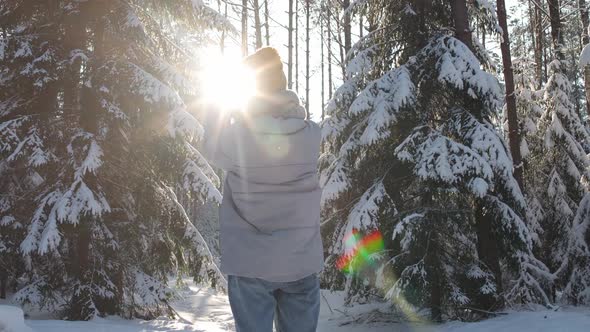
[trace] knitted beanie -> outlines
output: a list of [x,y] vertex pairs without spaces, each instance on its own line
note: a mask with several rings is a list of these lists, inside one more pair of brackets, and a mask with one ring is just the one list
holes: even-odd
[[286,77],[283,71],[283,64],[277,49],[270,47],[264,47],[259,49],[253,54],[247,57],[243,60],[243,64],[254,70],[256,79],[256,86],[259,93],[268,94],[284,90],[287,88],[287,82]]

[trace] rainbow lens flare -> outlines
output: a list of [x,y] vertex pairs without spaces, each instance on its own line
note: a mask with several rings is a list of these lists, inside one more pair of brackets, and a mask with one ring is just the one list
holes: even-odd
[[363,237],[357,229],[353,229],[351,233],[347,235],[344,241],[345,248],[349,249],[346,254],[342,255],[336,262],[336,267],[346,274],[357,273],[365,269],[374,265],[372,255],[384,250],[384,244],[382,236],[379,230],[375,230]]

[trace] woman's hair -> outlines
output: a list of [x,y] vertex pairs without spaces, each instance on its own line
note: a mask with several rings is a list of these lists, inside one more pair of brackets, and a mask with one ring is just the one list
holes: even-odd
[[251,68],[255,72],[256,82],[256,86],[259,93],[267,94],[287,89],[287,82],[286,77],[283,71],[283,63],[277,50],[272,47],[264,47],[259,49],[253,54],[243,59],[243,64]]

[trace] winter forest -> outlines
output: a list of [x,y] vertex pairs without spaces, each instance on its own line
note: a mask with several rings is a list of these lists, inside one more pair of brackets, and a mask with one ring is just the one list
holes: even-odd
[[[165,318],[173,322],[184,319],[177,305],[181,291],[195,286],[222,297],[228,284],[220,269],[218,206],[222,198],[223,172],[211,166],[203,154],[202,99],[208,96],[235,102],[242,93],[229,61],[239,64],[241,58],[268,44],[281,53],[289,88],[298,92],[310,118],[321,125],[322,137],[318,174],[322,192],[321,226],[325,263],[320,278],[326,309],[333,294],[339,294],[342,310],[329,307],[330,314],[341,312],[348,323],[321,330],[366,331],[374,321],[446,327],[452,321],[485,321],[520,311],[562,311],[590,313],[590,0],[16,0],[0,0],[0,331],[12,331],[2,308],[19,306],[29,318],[41,312],[47,320],[96,321],[113,315],[135,322]],[[378,235],[380,243],[364,251],[355,240]],[[354,308],[377,305],[381,308],[355,316]],[[218,331],[185,324],[186,331]],[[175,330],[169,324],[153,331]],[[582,329],[590,330],[588,317]]]

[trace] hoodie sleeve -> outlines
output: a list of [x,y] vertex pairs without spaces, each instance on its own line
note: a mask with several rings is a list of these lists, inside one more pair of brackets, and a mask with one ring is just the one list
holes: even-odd
[[231,114],[212,110],[205,115],[203,121],[203,126],[205,131],[204,136],[204,141],[202,147],[202,153],[208,161],[208,162],[216,167],[226,170],[230,170],[234,168],[235,164],[230,148],[231,134]]

